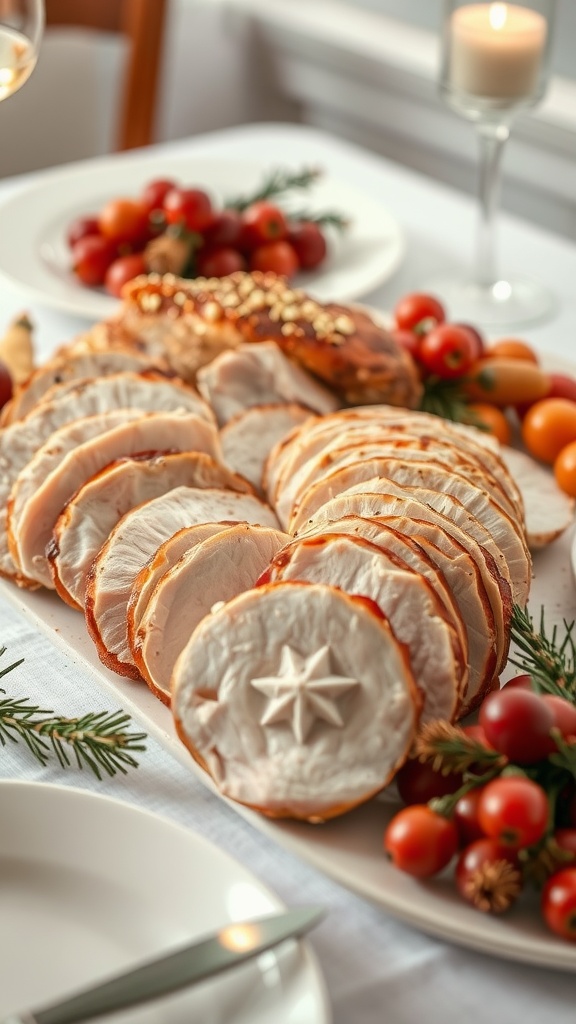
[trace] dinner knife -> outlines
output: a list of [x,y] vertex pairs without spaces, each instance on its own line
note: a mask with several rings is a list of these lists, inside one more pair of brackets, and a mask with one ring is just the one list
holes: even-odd
[[93,986],[49,1006],[14,1014],[4,1019],[0,1024],[74,1024],[142,1003],[176,991],[231,968],[253,958],[290,938],[300,937],[320,921],[325,914],[321,907],[304,907],[239,923],[231,923],[208,937]]

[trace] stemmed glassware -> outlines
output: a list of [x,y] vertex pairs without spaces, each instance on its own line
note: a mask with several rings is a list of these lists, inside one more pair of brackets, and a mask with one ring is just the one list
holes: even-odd
[[460,279],[440,280],[429,285],[448,307],[452,319],[469,320],[486,326],[502,327],[545,319],[554,309],[554,297],[548,289],[535,281],[505,277],[498,272],[495,254],[495,217],[497,211],[503,150],[514,118],[518,112],[536,104],[544,94],[548,77],[555,0],[523,0],[522,6],[501,2],[471,3],[467,0],[445,0],[440,81],[441,93],[449,106],[474,124],[479,144],[479,219],[475,266],[469,274]]
[[44,0],[0,0],[0,100],[4,100],[20,88],[30,76],[36,64],[44,26]]

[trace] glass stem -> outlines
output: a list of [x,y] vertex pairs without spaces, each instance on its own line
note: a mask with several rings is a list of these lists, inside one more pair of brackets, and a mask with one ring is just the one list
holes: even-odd
[[476,283],[482,287],[491,287],[497,280],[494,230],[496,212],[499,200],[503,147],[510,134],[509,126],[505,123],[480,122],[476,124],[479,146],[479,201],[480,207],[477,243],[475,277]]

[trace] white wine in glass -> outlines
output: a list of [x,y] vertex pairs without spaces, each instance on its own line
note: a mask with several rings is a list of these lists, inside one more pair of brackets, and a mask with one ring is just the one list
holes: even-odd
[[0,100],[4,100],[18,90],[29,78],[36,64],[44,25],[44,0],[0,0]]

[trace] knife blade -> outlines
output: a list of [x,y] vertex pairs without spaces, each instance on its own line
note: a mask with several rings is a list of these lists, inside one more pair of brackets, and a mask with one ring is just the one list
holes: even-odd
[[243,922],[228,924],[214,934],[161,957],[146,962],[140,966],[72,995],[49,1006],[17,1013],[4,1019],[0,1024],[76,1024],[145,1002],[176,991],[243,963],[276,946],[287,939],[300,937],[318,923],[324,915],[323,907],[304,907]]

